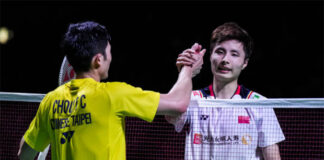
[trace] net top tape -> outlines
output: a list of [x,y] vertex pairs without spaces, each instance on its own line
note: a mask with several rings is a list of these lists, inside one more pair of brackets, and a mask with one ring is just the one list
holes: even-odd
[[[248,99],[250,100],[244,99],[218,99],[192,100],[189,105],[194,105],[200,107],[209,107],[232,108],[238,108],[236,107],[245,108],[324,108],[324,98],[275,98],[271,99]],[[44,98],[45,94],[30,93],[24,93],[4,92],[0,92],[0,101],[8,101],[31,102],[40,102]]]
[[272,99],[219,99],[211,100],[213,99],[199,100],[195,100],[190,102],[190,105],[193,105],[199,107],[209,107],[230,108],[324,108],[324,98],[276,98]]
[[40,101],[44,98],[45,94],[29,93],[22,93],[6,92],[0,92],[0,101],[11,101],[28,102],[42,102]]

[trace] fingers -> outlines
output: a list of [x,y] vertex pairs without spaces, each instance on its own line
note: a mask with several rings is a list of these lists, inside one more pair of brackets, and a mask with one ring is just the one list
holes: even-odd
[[177,63],[179,61],[189,62],[190,63],[195,63],[196,62],[196,58],[192,57],[180,56],[182,57],[178,57],[177,59]]
[[178,59],[177,57],[176,65],[179,72],[180,72],[181,68],[185,65],[188,66],[192,66],[192,65],[195,61],[196,60],[192,57],[192,53],[194,53],[194,51],[190,49],[188,49],[183,52],[184,53],[179,54]]
[[196,60],[193,56],[194,51],[190,49],[188,49],[183,52],[184,53],[179,54],[178,59],[177,57],[177,62],[187,62],[194,63]]
[[195,62],[196,60],[191,57],[183,56],[179,56],[177,59],[176,65],[179,72],[181,70],[182,66],[186,65],[187,66],[192,66]]
[[204,49],[199,52],[199,53],[192,55],[192,60],[193,58],[196,62],[197,61],[204,57],[205,52],[206,54],[206,49]]
[[199,54],[201,54],[202,58],[206,52],[206,49],[204,49],[200,51]]
[[196,74],[198,74],[200,70],[203,63],[203,57],[206,51],[206,49],[202,49],[202,47],[200,44],[196,43],[195,44],[194,43],[190,49],[188,49],[184,50],[180,55],[179,53],[177,60],[176,65],[179,72],[184,65],[193,67],[194,71],[195,69]]
[[190,48],[195,51],[193,52],[195,53],[199,53],[202,47],[200,44],[196,43],[194,43],[194,45]]
[[192,49],[188,49],[184,50],[180,55],[179,53],[179,56],[186,55],[191,57],[193,53],[194,54],[196,51]]

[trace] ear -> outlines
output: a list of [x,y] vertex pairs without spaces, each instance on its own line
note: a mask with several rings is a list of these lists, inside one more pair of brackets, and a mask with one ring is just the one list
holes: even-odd
[[249,59],[250,58],[248,58],[244,60],[244,63],[242,69],[243,70],[247,67]]
[[93,57],[92,61],[92,65],[94,69],[96,69],[100,67],[103,60],[103,55],[99,53],[98,53]]

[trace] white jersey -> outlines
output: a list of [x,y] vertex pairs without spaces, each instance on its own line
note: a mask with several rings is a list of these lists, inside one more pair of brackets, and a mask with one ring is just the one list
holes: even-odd
[[[264,147],[283,141],[285,138],[279,124],[273,109],[269,108],[228,108],[206,107],[201,107],[197,104],[191,104],[188,108],[187,112],[180,116],[172,120],[177,132],[180,132],[187,122],[190,126],[186,134],[185,159],[188,160],[257,160],[262,159],[262,154],[259,147]],[[257,99],[266,98],[261,95],[247,89],[239,85],[236,92],[231,99]],[[200,90],[193,91],[192,93],[191,100],[211,99],[215,99],[215,98],[212,88],[212,84],[210,86]]]

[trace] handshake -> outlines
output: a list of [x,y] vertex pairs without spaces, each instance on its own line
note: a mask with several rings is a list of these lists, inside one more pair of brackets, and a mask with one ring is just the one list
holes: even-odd
[[194,77],[198,74],[199,74],[203,64],[203,57],[206,51],[206,49],[202,49],[202,47],[200,44],[196,43],[190,48],[185,50],[181,53],[178,56],[176,64],[178,70],[180,73],[180,71],[184,65],[189,66],[191,66],[193,71],[192,76],[193,77]]

